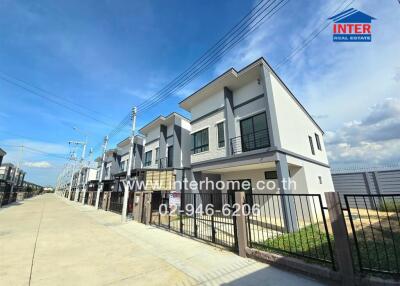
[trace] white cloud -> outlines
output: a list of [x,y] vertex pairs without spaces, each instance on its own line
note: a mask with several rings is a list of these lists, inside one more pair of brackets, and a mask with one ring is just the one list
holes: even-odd
[[36,162],[24,162],[24,166],[30,167],[33,168],[50,168],[52,167],[51,163],[50,163],[46,161],[40,161]]
[[[325,139],[332,165],[357,163],[376,164],[400,159],[400,140],[398,132],[400,128],[398,91],[400,87],[400,58],[398,54],[400,39],[397,34],[400,29],[400,23],[394,9],[398,9],[398,3],[392,2],[382,5],[380,1],[354,1],[351,6],[379,19],[373,22],[372,43],[333,43],[331,25],[326,29],[303,51],[277,71],[283,80],[312,115],[316,113],[318,122],[326,131]],[[325,23],[341,2],[335,1],[316,1],[306,7],[302,3],[292,2],[270,21],[266,23],[246,41],[227,56],[216,68],[215,73],[219,74],[233,65],[237,70],[263,55],[274,68],[319,25]],[[293,15],[290,17],[282,17],[282,14]],[[296,13],[296,9],[301,9],[302,13]]]
[[369,111],[362,120],[355,120],[343,124],[343,127],[335,131],[327,131],[325,138],[326,146],[330,160],[333,165],[364,164],[369,165],[374,164],[378,165],[392,163],[400,160],[400,98],[387,98],[380,103],[371,107]]

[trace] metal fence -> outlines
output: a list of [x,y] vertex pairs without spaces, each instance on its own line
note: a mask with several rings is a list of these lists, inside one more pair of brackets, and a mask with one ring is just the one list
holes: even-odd
[[124,192],[111,192],[110,197],[109,210],[116,213],[122,214],[123,204]]
[[246,205],[250,208],[246,217],[248,232],[248,245],[252,248],[297,256],[310,260],[317,261],[331,265],[334,269],[334,258],[332,248],[332,238],[328,226],[327,219],[323,210],[322,199],[320,195],[308,194],[253,194],[246,196]]
[[348,194],[344,195],[345,213],[347,212],[349,238],[351,242],[353,257],[356,269],[362,272],[373,272],[394,274],[400,276],[400,194],[374,195],[362,194],[352,195]]
[[[233,215],[233,210],[234,198],[232,194],[210,193],[195,193],[174,194],[166,192],[167,193],[160,194],[162,197],[159,204],[153,205],[151,220],[152,224],[193,237],[233,249],[237,250],[237,239],[235,218]],[[177,205],[171,201],[179,202],[178,207],[174,207]],[[175,194],[180,197],[174,197]]]

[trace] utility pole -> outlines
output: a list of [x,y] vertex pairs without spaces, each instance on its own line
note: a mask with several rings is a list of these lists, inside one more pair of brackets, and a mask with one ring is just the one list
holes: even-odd
[[83,196],[82,203],[83,205],[85,202],[85,200],[87,189],[88,178],[90,173],[90,167],[92,159],[93,149],[91,148],[89,152],[89,159],[87,163],[86,170],[85,180],[83,184],[83,193],[82,198]]
[[[78,201],[79,193],[79,185],[81,180],[81,176],[82,172],[83,164],[84,159],[86,150],[87,140],[84,141],[83,146],[82,153],[79,166],[78,177],[77,181],[76,194],[74,198],[75,203],[76,202]],[[78,142],[81,143],[82,145],[82,142]]]
[[96,209],[98,209],[100,194],[100,193],[102,190],[102,181],[104,165],[106,151],[108,140],[108,136],[105,136],[104,141],[103,148],[103,152],[100,169],[100,174],[98,182],[98,186],[96,200],[96,206],[95,204]]
[[78,165],[78,172],[78,177],[76,183],[76,192],[74,197],[74,201],[77,201],[77,199],[79,192],[79,184],[81,173],[81,165],[85,155],[86,145],[86,140],[85,142],[77,141],[71,141],[67,142],[71,145],[72,144],[75,146],[74,151],[74,155],[75,153],[76,146],[80,145],[83,146],[81,158],[78,164],[77,159],[76,157],[75,160],[76,162],[74,163],[72,173],[70,182],[72,183],[70,185],[68,199],[70,200],[72,188],[73,179],[75,171],[76,165]]
[[[72,162],[72,171],[70,179],[69,191],[68,196],[68,200],[70,200],[72,192],[72,189],[73,179],[75,171],[75,167],[76,163],[74,162]],[[71,156],[71,161],[75,161],[76,160],[75,151],[76,150],[73,150]]]
[[[133,107],[131,116],[132,124],[131,136],[130,145],[129,158],[128,167],[127,171],[126,178],[127,181],[131,179],[132,160],[133,162],[134,160],[134,155],[133,157],[134,147],[135,130],[136,120],[136,115],[137,111],[136,107]],[[127,207],[129,195],[129,191],[128,184],[125,184],[124,193],[123,203],[122,214],[122,221],[124,222],[126,221],[127,211]]]

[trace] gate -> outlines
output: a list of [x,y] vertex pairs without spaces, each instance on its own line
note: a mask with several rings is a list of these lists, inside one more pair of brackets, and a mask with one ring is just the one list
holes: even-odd
[[124,192],[119,191],[121,192],[111,192],[110,199],[109,210],[116,213],[121,214],[122,214]]
[[151,223],[158,226],[205,241],[227,247],[237,252],[237,233],[235,216],[233,215],[234,207],[234,193],[189,193],[167,192],[162,192],[161,197],[161,203],[157,205],[153,204],[151,212]]
[[345,218],[349,221],[348,231],[350,239],[355,267],[358,270],[362,272],[369,272],[393,274],[399,278],[400,274],[400,194],[371,195],[369,194],[344,194],[345,207],[344,211],[349,215]]

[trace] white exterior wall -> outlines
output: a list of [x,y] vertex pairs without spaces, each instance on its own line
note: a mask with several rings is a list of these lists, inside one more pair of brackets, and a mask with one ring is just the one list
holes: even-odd
[[[182,166],[185,167],[190,167],[191,147],[192,149],[191,142],[190,134],[191,130],[191,125],[189,121],[185,120],[180,120],[180,126],[185,130],[182,130],[181,147],[182,157],[181,155],[182,161]],[[186,137],[184,133],[188,133],[186,135]]]
[[[326,167],[289,156],[287,157],[288,164],[293,164],[301,166],[300,172],[305,172],[301,176],[306,182],[302,182],[299,178],[297,188],[293,193],[301,193],[322,194],[325,192],[334,192],[334,187],[331,175],[330,169]],[[320,184],[319,179],[319,175],[322,180],[322,184]],[[294,174],[293,179],[298,180]]]
[[235,106],[255,97],[259,95],[263,94],[263,89],[262,85],[258,83],[257,79],[254,79],[254,80],[233,91],[233,100],[234,106]]
[[96,180],[97,176],[97,170],[95,169],[89,169],[88,174],[88,181],[95,180]]
[[209,150],[204,152],[193,154],[191,156],[191,163],[195,163],[212,159],[224,157],[226,154],[225,147],[220,148],[218,147],[217,130],[217,124],[224,121],[224,114],[223,110],[219,111],[219,112],[207,117],[200,121],[192,124],[192,130],[191,134],[204,129],[208,127],[209,139]]
[[[295,100],[276,78],[271,73],[271,82],[276,111],[280,139],[282,148],[295,153],[323,163],[328,164],[328,161],[321,131],[319,129],[307,115]],[[319,135],[322,151],[318,150],[315,137],[315,133]],[[315,155],[312,155],[308,136],[312,136]]]
[[224,106],[224,96],[223,89],[215,94],[205,99],[200,103],[194,106],[193,107],[190,111],[192,115],[192,120],[195,120],[200,117],[210,112],[211,111]]
[[152,129],[146,134],[145,133],[146,138],[145,136],[145,143],[150,142],[160,137],[160,130],[158,125],[156,128]]
[[[209,137],[209,150],[207,151],[195,154],[191,154],[190,159],[192,164],[193,163],[199,162],[216,158],[220,158],[225,156],[225,147],[221,148],[218,148],[216,124],[224,120],[224,110],[219,111],[219,112],[205,118],[197,122],[191,124],[191,134],[204,129],[208,127]],[[198,104],[191,109],[192,121],[211,112],[212,111],[222,107],[224,107],[224,94],[223,90],[222,90],[207,98],[202,102]],[[192,146],[188,149],[191,150]]]
[[[270,170],[272,171],[276,169],[256,169],[254,170],[250,170],[238,171],[226,173],[221,174],[221,180],[226,182],[232,180],[239,180],[250,179],[251,181],[252,186],[253,190],[253,194],[261,193],[266,194],[274,194],[278,193],[277,189],[272,187],[267,189],[267,180],[265,180],[264,172]],[[266,187],[258,190],[257,186],[258,181],[262,181],[265,183],[259,183],[259,187]],[[274,186],[278,186],[276,180],[271,180],[275,182]],[[263,186],[260,185],[262,184]]]

